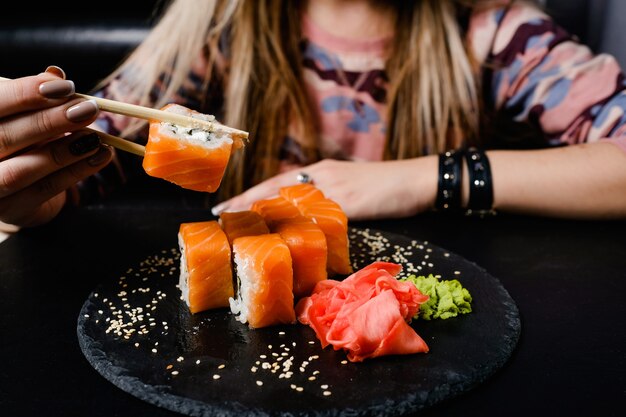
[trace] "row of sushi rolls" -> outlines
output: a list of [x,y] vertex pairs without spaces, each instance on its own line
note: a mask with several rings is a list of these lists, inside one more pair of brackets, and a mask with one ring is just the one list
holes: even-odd
[[[396,279],[402,265],[377,261],[357,271],[352,269],[347,217],[340,206],[312,184],[306,183],[281,188],[277,196],[255,202],[249,210],[221,213],[217,220],[182,223],[179,228],[178,239],[181,254],[179,287],[185,304],[193,314],[214,309],[229,308],[238,321],[253,329],[283,324],[301,323],[312,327],[323,348],[331,344],[335,350],[344,349],[350,361],[357,362],[382,355],[428,352],[428,346],[409,324],[429,297],[418,289],[414,283]],[[151,122],[143,165],[146,173],[192,190],[214,192],[219,186],[232,152],[241,146],[242,140],[224,132],[180,127],[164,122]],[[162,109],[211,121],[211,117],[178,105],[169,105]]]

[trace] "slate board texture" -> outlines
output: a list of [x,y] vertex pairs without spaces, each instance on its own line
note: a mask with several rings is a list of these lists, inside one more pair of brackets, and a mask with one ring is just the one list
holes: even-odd
[[404,266],[403,274],[440,275],[442,279],[458,279],[473,297],[472,313],[445,320],[414,320],[411,325],[429,345],[430,353],[376,358],[360,363],[347,363],[345,352],[322,348],[312,329],[304,325],[278,326],[253,330],[235,320],[228,310],[222,309],[191,315],[181,299],[178,287],[179,255],[176,247],[168,248],[133,265],[120,265],[120,273],[96,288],[85,301],[78,318],[77,334],[81,349],[88,361],[102,376],[121,389],[149,403],[190,416],[393,416],[419,414],[421,410],[470,390],[492,375],[508,361],[520,337],[521,323],[517,306],[499,280],[477,265],[442,248],[401,235],[374,230],[353,228],[350,233],[351,255],[356,269],[378,260],[397,262]]

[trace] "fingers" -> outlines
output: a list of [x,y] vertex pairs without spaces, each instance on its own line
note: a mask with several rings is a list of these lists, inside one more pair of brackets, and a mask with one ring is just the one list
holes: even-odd
[[24,225],[31,222],[35,213],[40,210],[45,210],[46,203],[79,181],[95,173],[104,167],[111,159],[113,155],[112,148],[106,145],[100,145],[97,151],[92,155],[57,171],[35,182],[26,188],[20,191],[0,200],[0,220],[6,223]]
[[296,172],[287,172],[271,178],[247,190],[241,194],[219,204],[212,208],[212,214],[216,216],[225,211],[236,211],[247,210],[255,201],[270,198],[277,196],[281,187],[296,184]]
[[5,158],[32,145],[50,138],[61,136],[67,132],[74,131],[91,123],[95,120],[99,110],[95,102],[74,97],[75,87],[73,82],[65,79],[65,73],[59,67],[49,66],[46,71],[38,75],[20,78],[13,80],[0,81],[0,159]]
[[10,117],[0,121],[0,158],[5,158],[13,153],[39,142],[46,140],[51,137],[59,136],[69,131],[74,131],[91,123],[96,119],[99,109],[94,100],[73,99],[63,105]]
[[75,87],[72,81],[59,78],[57,70],[49,71],[35,76],[31,76],[20,78],[14,80],[0,81],[0,117],[4,117],[38,109],[48,108],[62,103],[75,93]]
[[27,152],[0,162],[0,199],[9,196],[27,187],[58,170],[68,166],[96,152],[100,145],[100,139],[96,133],[80,131]]

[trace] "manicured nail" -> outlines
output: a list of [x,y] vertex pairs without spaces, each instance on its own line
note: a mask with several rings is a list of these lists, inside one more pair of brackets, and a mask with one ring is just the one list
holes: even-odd
[[72,155],[80,156],[85,154],[98,148],[101,142],[99,136],[95,133],[90,133],[80,137],[69,144],[69,150]]
[[215,216],[217,216],[222,212],[228,207],[227,204],[223,203],[222,203],[215,206],[211,209],[212,214]]
[[87,159],[87,163],[91,166],[95,167],[100,165],[109,160],[112,154],[112,148],[106,145],[100,144],[100,149],[97,153]]
[[93,118],[97,114],[99,110],[97,103],[93,100],[86,100],[75,105],[71,107],[66,110],[66,116],[69,121],[77,123],[83,121]]
[[51,80],[43,83],[39,85],[39,90],[40,94],[47,98],[61,98],[70,96],[75,93],[75,86],[73,81],[67,80]]
[[64,79],[66,78],[66,74],[65,73],[60,67],[53,65],[49,66],[48,66],[45,71],[46,72],[53,74],[59,77],[60,78]]

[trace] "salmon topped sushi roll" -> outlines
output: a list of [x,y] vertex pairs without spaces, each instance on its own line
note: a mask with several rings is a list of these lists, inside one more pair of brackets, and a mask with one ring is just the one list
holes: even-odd
[[258,328],[281,324],[289,324],[295,322],[292,261],[289,249],[284,241],[277,233],[240,237],[234,240],[233,247],[234,262],[236,266],[237,289],[236,297],[230,298],[230,304],[231,312],[236,315],[237,320],[243,323],[247,323],[252,328]]
[[192,314],[210,309],[229,306],[229,298],[233,296],[234,292],[232,281],[231,254],[231,248],[227,238],[217,221],[205,221],[207,222],[184,223],[180,225],[178,237],[181,255],[180,262],[180,277],[179,286],[182,293],[182,297]]
[[326,199],[311,202],[305,204],[300,207],[302,214],[315,222],[325,234],[328,248],[327,269],[329,276],[340,274],[346,275],[353,273],[350,257],[349,241],[347,232],[348,228],[348,222],[347,217],[339,205],[331,199],[325,198]]
[[270,231],[261,215],[255,211],[245,210],[246,211],[232,212],[221,212],[219,219],[219,223],[226,234],[231,246],[236,238],[246,236],[253,236],[270,233]]
[[[233,143],[242,143],[241,138],[235,138],[226,130],[207,131],[201,128],[189,128],[165,122],[155,122],[150,123],[148,140],[142,166],[148,175],[166,180],[184,188],[197,191],[210,192],[216,191],[220,185],[233,148]],[[213,116],[206,115],[176,104],[168,104],[162,110],[208,121],[218,126],[219,124],[213,121]]]
[[291,254],[293,267],[293,292],[296,299],[311,295],[316,284],[328,278],[326,269],[328,252],[326,238],[320,227],[311,220],[303,216],[299,216],[283,220],[276,223],[272,231],[279,234],[289,248]]
[[288,200],[282,197],[270,198],[272,199],[259,200],[253,203],[251,210],[259,213],[263,218],[270,229],[272,228],[275,223],[282,220],[301,216],[300,210]]
[[300,207],[312,202],[321,200],[325,198],[324,193],[312,184],[306,183],[283,187],[279,190],[279,195],[289,201],[297,207]]

